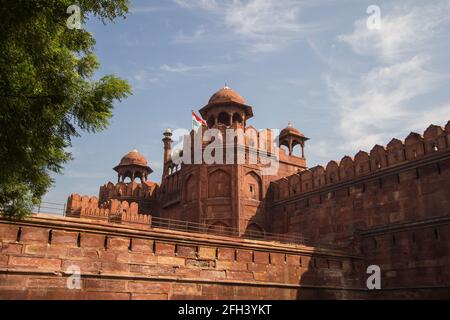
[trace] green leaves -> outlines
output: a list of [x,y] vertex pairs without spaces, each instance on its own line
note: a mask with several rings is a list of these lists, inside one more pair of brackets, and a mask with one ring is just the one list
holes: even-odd
[[127,82],[112,75],[107,75],[96,81],[92,77],[100,65],[92,51],[96,40],[85,30],[67,29],[66,21],[69,16],[66,12],[68,6],[75,4],[80,5],[82,23],[90,17],[97,17],[104,23],[124,16],[128,11],[128,0],[81,0],[76,3],[66,0],[16,0],[3,2],[0,7],[0,74],[0,210],[5,215],[11,217],[23,217],[30,213],[32,206],[38,203],[52,183],[50,172],[60,173],[65,163],[71,159],[71,155],[64,150],[71,145],[71,138],[83,132],[97,132],[106,128],[112,115],[114,101],[120,101],[131,94],[131,89]]

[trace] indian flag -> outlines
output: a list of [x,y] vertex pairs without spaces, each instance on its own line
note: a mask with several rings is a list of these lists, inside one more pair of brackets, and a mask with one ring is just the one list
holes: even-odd
[[196,115],[194,111],[192,111],[192,129],[196,130],[195,131],[203,125],[207,126],[206,125],[205,121],[200,117]]

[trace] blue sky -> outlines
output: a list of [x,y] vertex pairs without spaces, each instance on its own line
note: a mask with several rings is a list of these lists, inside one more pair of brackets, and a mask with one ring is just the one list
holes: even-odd
[[[190,111],[200,109],[214,92],[227,84],[242,95],[253,108],[255,117],[248,122],[258,128],[283,128],[290,121],[311,139],[305,148],[309,167],[340,159],[347,154],[352,156],[359,150],[369,151],[374,144],[386,145],[392,137],[405,138],[410,131],[422,132],[431,123],[443,126],[450,118],[450,67],[448,62],[450,49],[450,1],[313,0],[192,0],[132,1],[131,11],[127,18],[105,25],[93,19],[83,27],[92,32],[97,41],[95,50],[102,65],[98,75],[113,73],[128,80],[133,87],[134,95],[116,105],[110,127],[102,133],[91,135],[85,134],[73,141],[73,160],[65,166],[64,175],[54,175],[55,184],[43,200],[64,203],[71,192],[97,196],[99,186],[109,181],[117,182],[113,168],[124,154],[135,148],[145,155],[155,172],[150,176],[153,181],[160,182],[163,152],[161,138],[165,127],[190,129],[191,122]],[[378,5],[381,14],[380,29],[368,29],[366,22],[370,15],[366,11],[370,5]]]

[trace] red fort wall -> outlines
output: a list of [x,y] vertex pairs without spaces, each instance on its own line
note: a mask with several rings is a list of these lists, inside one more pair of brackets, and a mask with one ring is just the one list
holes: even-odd
[[[1,250],[0,259],[0,299],[183,299],[286,299],[309,298],[361,298],[367,295],[359,276],[364,273],[364,264],[361,257],[347,252],[303,246],[208,235],[191,234],[142,226],[115,225],[97,220],[52,217],[38,214],[30,219],[14,223],[0,219]],[[81,289],[67,289],[67,281],[70,274],[66,271],[72,264],[81,268]]]
[[324,168],[319,166],[278,181],[272,185],[272,204],[271,209],[273,225],[272,232],[287,233],[302,233],[313,240],[322,239],[348,248],[353,247],[365,257],[367,265],[375,264],[380,266],[382,273],[382,291],[371,292],[372,297],[425,297],[431,292],[438,297],[450,297],[450,235],[450,123],[445,127],[431,126],[421,135],[412,132],[403,142],[394,138],[386,147],[375,146],[370,153],[360,152],[353,158],[346,156],[339,163],[332,161]]

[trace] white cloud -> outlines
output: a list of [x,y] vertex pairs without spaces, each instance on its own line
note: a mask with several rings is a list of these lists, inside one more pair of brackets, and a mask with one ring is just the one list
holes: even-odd
[[[410,122],[418,123],[417,118],[423,119],[423,115],[433,113],[432,106],[425,110],[418,110],[411,103],[415,98],[431,92],[438,87],[444,76],[426,70],[426,66],[430,59],[417,56],[407,61],[393,65],[375,68],[358,78],[349,80],[327,78],[327,83],[331,91],[333,101],[338,107],[337,113],[340,118],[339,129],[341,134],[345,136],[347,143],[342,145],[342,149],[356,149],[361,148],[370,149],[374,144],[383,142],[397,128],[414,127]],[[424,126],[428,125],[423,121],[419,121]]]
[[[443,86],[448,85],[449,75],[437,73],[433,65],[435,50],[442,40],[441,30],[449,24],[450,2],[441,2],[408,8],[395,8],[383,17],[381,30],[368,30],[364,19],[355,21],[353,33],[338,36],[339,40],[349,45],[356,54],[367,60],[367,56],[373,56],[375,64],[367,72],[357,76],[351,75],[347,77],[326,75],[326,81],[332,101],[336,106],[337,124],[336,128],[342,137],[340,149],[350,152],[360,149],[370,150],[373,145],[385,143],[395,136],[402,138],[401,134],[408,130],[422,131],[432,122],[439,124],[446,121],[450,112],[448,104],[440,105],[431,97]],[[347,70],[352,70],[350,65]]]
[[211,0],[174,0],[177,4],[184,8],[197,9],[201,9],[220,17],[220,22],[226,31],[224,34],[218,34],[215,36],[227,37],[231,34],[238,37],[237,40],[241,40],[252,52],[266,52],[279,50],[298,40],[303,39],[304,34],[312,30],[312,25],[300,22],[299,15],[303,6],[303,1],[281,0],[250,0],[246,1],[236,0],[222,1],[222,2]]
[[174,0],[175,3],[184,8],[200,8],[206,10],[215,10],[218,8],[219,4],[216,0]]
[[450,22],[450,2],[446,1],[437,1],[424,6],[416,6],[409,8],[402,6],[381,10],[381,29],[368,29],[366,25],[366,17],[355,22],[353,32],[348,34],[340,35],[337,39],[350,45],[354,52],[358,54],[380,57],[383,61],[388,62],[398,61],[406,55],[428,49],[430,44],[428,40],[445,32],[448,38],[448,28],[443,27]]
[[223,67],[222,65],[202,65],[194,66],[186,65],[181,63],[177,63],[177,64],[171,66],[166,64],[163,65],[159,68],[163,71],[171,73],[187,73],[201,71],[215,71]]
[[136,72],[132,74],[132,78],[131,81],[133,85],[136,89],[147,89],[148,87],[156,85],[161,83],[161,80],[159,75],[152,70],[144,69]]
[[300,8],[299,1],[295,2],[282,0],[252,0],[244,3],[240,1],[234,1],[232,5],[228,6],[225,13],[225,22],[230,29],[244,36],[258,39],[283,34],[297,33],[304,31],[304,27],[299,23],[298,18]]

